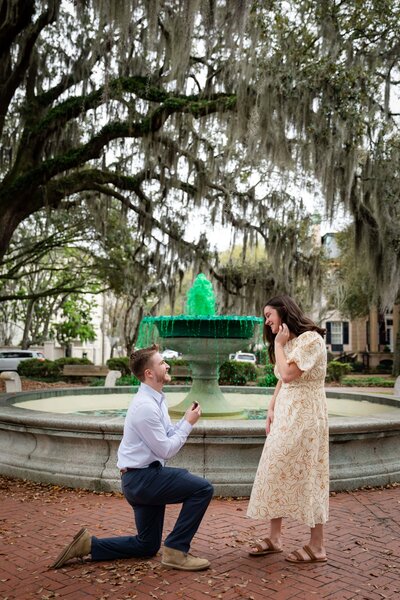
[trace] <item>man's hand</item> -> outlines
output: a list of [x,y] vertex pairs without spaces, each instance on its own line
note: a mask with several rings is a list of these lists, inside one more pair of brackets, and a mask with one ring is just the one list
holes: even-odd
[[185,419],[193,426],[199,419],[201,415],[201,408],[199,404],[195,403],[194,402],[186,412],[184,416]]

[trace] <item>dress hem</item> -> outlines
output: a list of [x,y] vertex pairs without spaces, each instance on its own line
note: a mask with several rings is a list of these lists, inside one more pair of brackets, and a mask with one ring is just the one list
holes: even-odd
[[290,518],[296,521],[301,524],[313,528],[317,525],[324,525],[328,522],[329,518],[328,517],[324,520],[316,521],[312,524],[292,514],[282,514],[278,516],[272,516],[268,515],[262,516],[253,516],[246,513],[246,518],[254,520],[262,520],[262,521],[274,519],[283,518],[281,519]]

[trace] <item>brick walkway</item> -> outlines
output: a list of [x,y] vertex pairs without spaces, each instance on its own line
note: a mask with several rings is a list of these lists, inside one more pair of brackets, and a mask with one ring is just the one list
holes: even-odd
[[[326,598],[330,600],[358,599],[377,600],[400,597],[400,487],[336,494],[331,499],[331,519],[326,529],[329,560],[327,565],[292,565],[284,561],[283,555],[253,558],[247,557],[246,546],[249,540],[265,533],[264,526],[245,517],[247,499],[214,499],[192,546],[193,552],[206,556],[212,561],[211,569],[201,573],[186,573],[164,569],[160,564],[160,556],[147,561],[129,560],[106,563],[77,562],[57,571],[49,570],[48,566],[81,525],[87,525],[90,531],[99,536],[126,534],[132,523],[131,509],[119,494],[98,494],[24,482],[0,477],[0,598],[17,600],[63,598],[74,600],[123,600],[128,598],[174,600],[202,600],[209,598],[261,600],[266,598],[308,600]],[[306,542],[306,528],[288,520],[285,529],[285,550],[290,551]],[[169,507],[166,516],[165,530],[169,531],[180,507]]]

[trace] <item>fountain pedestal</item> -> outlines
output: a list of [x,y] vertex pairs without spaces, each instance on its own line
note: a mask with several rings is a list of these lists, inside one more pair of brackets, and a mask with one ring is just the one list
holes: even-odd
[[243,417],[243,410],[237,409],[224,397],[218,383],[219,375],[219,366],[228,358],[230,353],[240,350],[245,344],[244,339],[212,338],[206,338],[168,337],[168,346],[183,354],[184,359],[189,362],[192,376],[192,384],[191,389],[183,401],[168,410],[171,416],[182,416],[195,400],[201,405],[203,417]]

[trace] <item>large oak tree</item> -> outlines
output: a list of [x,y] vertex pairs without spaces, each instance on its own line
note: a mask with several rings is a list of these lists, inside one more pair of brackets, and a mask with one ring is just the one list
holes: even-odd
[[[376,287],[392,296],[399,288],[399,156],[398,111],[395,100],[400,81],[398,68],[400,8],[394,1],[342,2],[335,0],[284,2],[280,1],[174,0],[118,2],[114,0],[9,0],[0,7],[0,128],[1,134],[0,257],[4,256],[16,227],[30,215],[41,210],[73,209],[80,202],[96,203],[105,219],[111,200],[120,204],[121,214],[134,213],[136,236],[141,243],[166,248],[158,257],[171,268],[164,276],[172,276],[196,255],[209,262],[205,239],[192,244],[184,236],[187,219],[201,205],[208,207],[211,225],[218,221],[244,231],[251,242],[261,235],[271,255],[281,256],[286,237],[275,217],[277,209],[284,210],[288,190],[309,176],[320,186],[327,212],[334,215],[338,205],[344,206],[354,218],[357,245],[366,245]],[[257,172],[259,186],[253,183]]]

